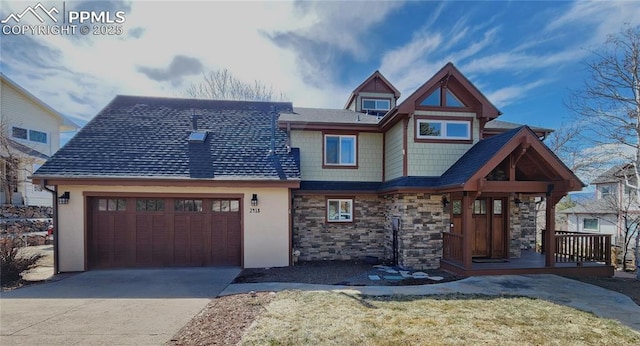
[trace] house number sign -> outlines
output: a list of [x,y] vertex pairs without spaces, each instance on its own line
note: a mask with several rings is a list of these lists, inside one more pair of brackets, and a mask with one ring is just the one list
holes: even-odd
[[249,209],[249,213],[252,214],[256,214],[261,212],[260,209],[261,208],[252,207]]

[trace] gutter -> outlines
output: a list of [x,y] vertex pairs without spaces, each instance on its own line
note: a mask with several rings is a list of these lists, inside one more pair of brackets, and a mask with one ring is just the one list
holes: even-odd
[[43,189],[49,191],[53,196],[53,201],[52,205],[53,211],[53,216],[54,238],[53,244],[54,256],[53,266],[54,270],[54,275],[59,274],[59,257],[58,244],[60,231],[58,225],[58,215],[57,192],[57,186],[52,189],[48,188],[45,183],[45,180],[41,180],[40,185]]

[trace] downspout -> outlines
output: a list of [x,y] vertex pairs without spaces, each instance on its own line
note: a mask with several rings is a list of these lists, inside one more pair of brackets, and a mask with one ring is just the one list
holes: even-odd
[[54,258],[53,265],[54,271],[54,275],[59,274],[59,260],[58,243],[60,231],[58,227],[58,207],[57,200],[58,202],[57,193],[57,186],[52,190],[47,187],[44,178],[40,183],[41,187],[45,190],[49,191],[53,196],[53,201],[52,205],[53,211],[53,220],[54,234],[53,232],[54,239],[53,244]]

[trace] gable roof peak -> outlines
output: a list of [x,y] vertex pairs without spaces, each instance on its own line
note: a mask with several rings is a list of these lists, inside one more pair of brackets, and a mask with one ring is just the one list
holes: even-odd
[[399,90],[390,82],[386,78],[379,70],[376,70],[367,78],[353,90],[344,108],[347,109],[352,102],[359,93],[363,91],[363,90],[368,84],[378,78],[383,84],[394,96],[397,100],[401,94]]
[[503,113],[497,109],[476,86],[467,79],[457,68],[452,62],[448,62],[427,81],[423,84],[398,106],[401,113],[409,113],[414,110],[418,101],[436,85],[440,83],[445,77],[453,77],[461,87],[469,93],[471,97],[477,101],[478,105],[475,110],[479,117],[487,118],[490,120],[496,118]]

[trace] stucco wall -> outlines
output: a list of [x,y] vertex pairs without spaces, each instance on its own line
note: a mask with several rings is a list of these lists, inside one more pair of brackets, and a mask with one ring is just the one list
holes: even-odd
[[[83,192],[122,192],[133,195],[137,193],[207,194],[244,194],[244,204],[242,208],[244,237],[243,249],[244,263],[245,268],[272,267],[289,266],[289,194],[287,188],[224,188],[178,187],[129,186],[58,186],[59,193],[69,191],[71,195],[69,204],[59,206],[58,212],[59,216],[58,234],[59,240],[59,269],[65,272],[86,270],[85,265],[85,210]],[[250,213],[250,201],[253,193],[258,194],[260,213]]]
[[321,131],[301,131],[295,130],[291,132],[291,146],[300,148],[301,156],[301,175],[303,180],[336,181],[382,181],[382,141],[383,135],[379,133],[359,133],[358,138],[358,151],[357,155],[358,169],[330,168],[323,168],[323,136]]
[[385,181],[400,177],[403,175],[403,139],[402,122],[399,122],[389,129],[385,135]]
[[[473,144],[455,143],[428,143],[415,141],[415,116],[411,116],[409,120],[407,133],[408,137],[408,176],[440,176],[463,155],[473,146]],[[415,115],[457,117],[473,117],[472,131],[473,143],[476,143],[479,139],[479,123],[475,117],[475,113],[457,112],[416,111]]]

